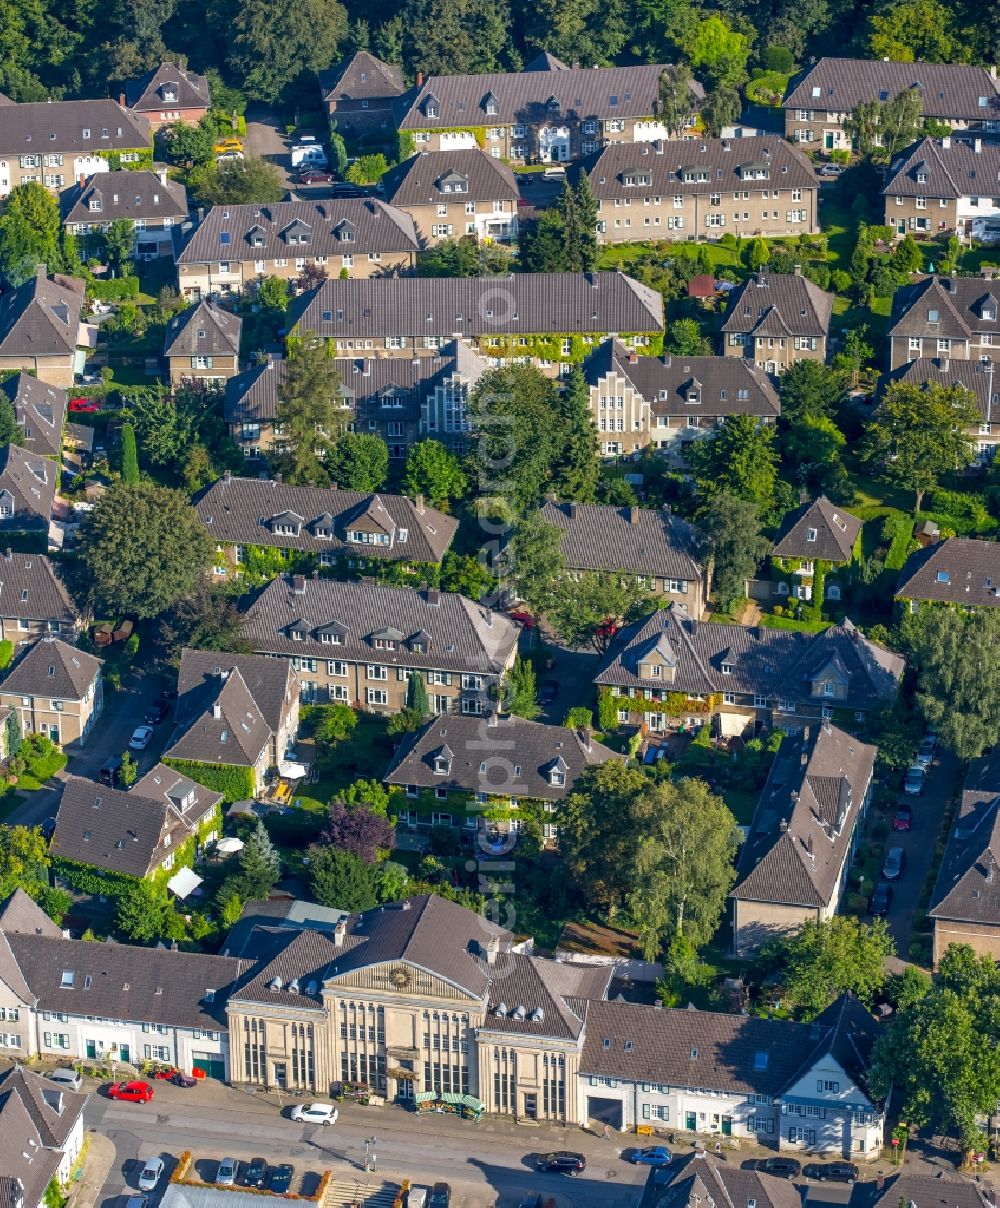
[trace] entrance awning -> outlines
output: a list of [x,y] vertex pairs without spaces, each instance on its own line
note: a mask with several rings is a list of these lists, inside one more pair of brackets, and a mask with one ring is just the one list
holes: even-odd
[[180,899],[186,898],[201,884],[203,879],[193,872],[192,868],[182,867],[167,883],[167,888]]
[[417,1104],[433,1101],[437,1099],[437,1093],[434,1091],[422,1091],[415,1094],[414,1099]]

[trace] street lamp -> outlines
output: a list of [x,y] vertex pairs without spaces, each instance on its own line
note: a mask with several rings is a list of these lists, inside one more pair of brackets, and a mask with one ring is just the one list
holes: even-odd
[[376,1137],[372,1136],[365,1139],[365,1172],[374,1171],[376,1167],[376,1155],[374,1151],[374,1147],[376,1143]]

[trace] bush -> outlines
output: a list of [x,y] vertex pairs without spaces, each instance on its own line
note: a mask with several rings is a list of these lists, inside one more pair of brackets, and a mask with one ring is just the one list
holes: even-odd
[[593,729],[593,711],[589,707],[583,706],[574,706],[567,710],[564,724],[569,728],[578,729],[582,728]]
[[226,805],[242,800],[252,799],[256,793],[255,774],[253,768],[207,763],[177,759],[163,759],[164,763],[180,773],[214,791],[222,794]]
[[765,48],[763,59],[764,67],[769,71],[785,74],[790,74],[794,67],[794,56],[789,48],[782,46],[776,45]]
[[10,664],[13,657],[14,647],[11,641],[5,639],[0,641],[0,670],[6,669]]
[[136,275],[111,279],[93,280],[88,283],[87,288],[88,296],[93,299],[109,302],[117,302],[137,298],[139,293],[139,281]]

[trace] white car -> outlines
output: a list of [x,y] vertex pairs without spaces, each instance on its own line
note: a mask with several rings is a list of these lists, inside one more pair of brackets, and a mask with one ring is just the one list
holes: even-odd
[[149,744],[155,732],[153,727],[148,725],[141,725],[135,729],[128,744],[130,749],[135,750],[144,750]]
[[828,163],[821,166],[818,171],[818,175],[829,177],[839,177],[845,170],[844,166],[836,163]]
[[291,1111],[291,1120],[299,1122],[326,1125],[330,1125],[336,1122],[338,1118],[338,1110],[335,1105],[323,1103],[295,1105]]
[[157,1184],[164,1170],[164,1161],[159,1157],[152,1157],[147,1160],[139,1177],[137,1186],[140,1191],[153,1191]]

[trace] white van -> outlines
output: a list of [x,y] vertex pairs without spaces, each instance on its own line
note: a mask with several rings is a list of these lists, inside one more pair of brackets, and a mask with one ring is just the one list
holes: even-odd
[[291,163],[293,168],[307,166],[325,168],[328,164],[326,152],[320,144],[314,143],[301,143],[293,145],[291,149]]
[[972,238],[980,243],[991,245],[1000,243],[1000,217],[989,219],[977,219],[973,221],[971,229]]
[[564,167],[558,166],[546,168],[543,173],[543,178],[547,180],[564,180],[566,176],[566,171]]
[[80,1074],[72,1069],[68,1068],[58,1068],[45,1075],[50,1080],[76,1092],[80,1091],[82,1084],[82,1078]]

